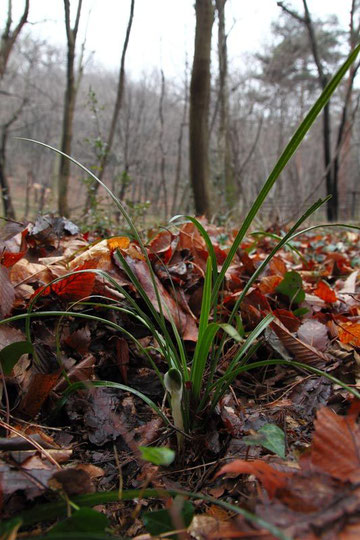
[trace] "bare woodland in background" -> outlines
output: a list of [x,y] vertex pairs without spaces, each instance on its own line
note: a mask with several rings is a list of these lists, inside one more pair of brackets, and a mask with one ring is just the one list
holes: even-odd
[[[129,0],[129,17],[122,49],[113,53],[119,57],[119,74],[95,64],[78,37],[82,2],[73,0],[75,19],[70,21],[70,0],[64,0],[66,46],[62,50],[35,38],[26,23],[32,0],[26,0],[21,18],[13,22],[10,10],[2,29],[0,53],[0,182],[4,217],[12,219],[30,219],[40,212],[52,212],[76,218],[93,227],[110,228],[114,220],[103,192],[81,171],[49,150],[14,138],[23,137],[39,140],[69,153],[98,175],[129,208],[135,219],[165,220],[177,213],[205,214],[221,222],[231,219],[238,223],[259,191],[286,143],[333,73],[360,39],[360,1],[348,0],[349,26],[342,29],[333,15],[321,21],[312,16],[310,2],[303,1],[303,11],[296,12],[290,2],[279,2],[279,18],[272,26],[271,46],[244,60],[244,69],[234,68],[227,52],[227,33],[237,31],[233,21],[226,19],[227,0],[195,0],[196,29],[194,58],[184,64],[182,83],[172,81],[161,68],[134,80],[127,77],[126,53],[131,37],[132,22],[136,15],[136,0]],[[356,77],[359,66],[357,62],[353,67],[282,176],[264,207],[263,219],[283,223],[294,218],[316,199],[330,192],[333,196],[325,211],[329,221],[358,219],[360,214],[359,93]]]

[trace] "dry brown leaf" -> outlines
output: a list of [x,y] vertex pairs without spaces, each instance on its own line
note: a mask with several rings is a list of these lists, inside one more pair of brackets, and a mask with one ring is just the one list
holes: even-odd
[[222,467],[215,477],[227,473],[234,473],[235,475],[242,474],[252,474],[261,482],[271,498],[273,497],[278,489],[285,487],[286,481],[291,475],[291,473],[285,473],[277,470],[267,463],[261,460],[248,461],[244,460],[236,460]]
[[8,269],[0,264],[0,310],[1,318],[4,318],[10,315],[12,310],[15,298],[15,293],[14,288],[10,280],[9,273]]
[[297,333],[297,337],[303,342],[314,347],[320,351],[325,351],[329,343],[328,330],[326,326],[315,319],[308,319],[299,327]]
[[290,332],[278,321],[271,323],[271,327],[287,350],[294,356],[294,360],[300,362],[319,367],[324,365],[329,362],[329,357],[324,353],[310,344],[305,343],[296,337]]
[[311,448],[311,461],[317,468],[342,481],[360,482],[360,428],[356,423],[356,415],[339,416],[330,409],[324,407],[318,411],[315,423],[315,432]]

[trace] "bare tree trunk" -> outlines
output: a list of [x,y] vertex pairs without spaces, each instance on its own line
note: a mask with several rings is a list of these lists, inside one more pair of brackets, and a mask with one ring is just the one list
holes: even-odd
[[[324,165],[326,172],[326,182],[327,194],[331,194],[332,198],[327,202],[327,219],[330,221],[336,221],[338,216],[338,195],[337,174],[335,177],[331,164],[332,160],[331,145],[331,126],[330,103],[328,101],[323,110],[323,139]],[[321,89],[324,90],[328,81],[328,77],[325,75],[318,49],[318,46],[314,30],[312,21],[306,0],[303,0],[304,12],[304,22],[308,31],[311,49],[318,73],[318,78]]]
[[[183,112],[181,123],[179,129],[179,133],[177,143],[177,156],[174,187],[173,196],[172,207],[171,212],[173,216],[176,212],[177,206],[177,201],[180,183],[181,179],[182,163],[182,157],[183,141],[184,129],[186,125],[187,114],[188,108],[188,63],[186,59],[185,68],[184,97],[184,101]],[[181,204],[180,207],[181,210]]]
[[[73,124],[76,96],[76,86],[74,69],[75,61],[75,49],[82,4],[82,0],[78,0],[78,4],[75,22],[73,28],[71,28],[70,17],[70,0],[64,0],[65,18],[67,41],[67,71],[66,88],[64,102],[63,124],[62,128],[61,151],[66,154],[70,155],[72,142],[73,128]],[[68,188],[70,173],[70,160],[61,155],[60,157],[58,183],[58,208],[59,214],[67,217],[69,216],[68,199]]]
[[3,78],[6,68],[10,54],[18,36],[20,33],[24,25],[26,24],[29,11],[30,0],[25,0],[24,10],[20,18],[18,23],[12,32],[11,30],[12,20],[12,0],[8,0],[8,5],[7,18],[4,30],[1,36],[0,51],[0,80]]
[[31,171],[28,171],[27,174],[26,190],[25,197],[25,201],[24,218],[27,219],[28,217],[29,212],[30,208],[30,198],[31,190],[33,182],[33,176]]
[[15,213],[13,205],[8,181],[6,171],[6,149],[9,129],[13,123],[17,120],[23,108],[27,102],[27,98],[24,98],[18,108],[7,122],[1,126],[0,151],[0,182],[1,196],[4,212],[4,216],[11,219],[15,219]]
[[[109,156],[112,148],[119,114],[122,106],[125,83],[125,64],[126,54],[129,42],[134,13],[135,0],[131,0],[130,12],[121,58],[119,75],[116,100],[114,106],[112,118],[105,149],[100,159],[98,177],[101,181],[104,177],[105,170],[108,163]],[[86,206],[86,210],[88,210],[90,206],[90,199],[96,195],[99,185],[96,181],[91,187],[92,191],[92,196],[88,195]]]
[[164,120],[163,107],[165,95],[165,79],[163,70],[161,68],[161,88],[159,104],[159,110],[160,128],[159,139],[160,161],[160,176],[164,199],[164,218],[166,222],[168,215],[168,198],[166,180],[165,173],[166,157],[166,153],[164,147]]
[[231,162],[231,152],[229,126],[229,105],[228,82],[228,66],[227,43],[227,37],[225,31],[225,5],[227,0],[216,0],[216,7],[218,15],[218,51],[219,73],[219,87],[218,91],[219,99],[220,122],[218,136],[218,144],[219,158],[221,170],[221,175],[224,179],[224,188],[226,205],[228,209],[232,209],[236,202],[236,193],[233,170]]
[[6,174],[6,150],[7,134],[7,130],[3,126],[2,131],[0,149],[0,181],[1,197],[3,205],[4,215],[6,218],[15,219],[15,213],[11,198],[8,180]]
[[196,0],[195,6],[196,12],[195,46],[190,89],[190,128],[189,133],[190,155],[190,177],[194,196],[195,210],[197,215],[205,214],[209,218],[211,214],[208,146],[209,148],[209,132],[208,125],[210,94],[210,71],[211,37],[214,15],[212,0]]
[[[349,75],[346,84],[346,92],[340,122],[338,129],[334,161],[333,165],[334,177],[338,177],[339,206],[342,213],[339,217],[345,219],[350,218],[346,211],[347,201],[346,199],[349,175],[348,158],[350,152],[352,135],[352,130],[353,122],[350,118],[350,113],[352,106],[352,98],[354,81],[360,66],[360,61],[350,66]],[[360,28],[360,23],[355,27],[355,13],[358,8],[357,0],[352,0],[350,13],[349,34],[349,46],[350,52],[354,49],[359,40]]]
[[[323,141],[324,163],[326,183],[326,193],[333,196],[327,203],[327,218],[330,222],[338,220],[339,204],[338,182],[339,174],[339,164],[336,158],[337,151],[335,154],[335,164],[333,160],[331,145],[331,124],[330,101],[324,106],[323,113]],[[303,24],[307,29],[309,37],[309,41],[314,61],[317,69],[319,86],[323,91],[327,84],[328,78],[324,71],[323,65],[321,60],[317,41],[311,16],[307,4],[307,0],[303,0],[304,17],[286,7],[282,1],[278,1],[278,5],[286,12]],[[338,135],[337,150],[341,145],[341,134],[339,131]],[[355,9],[355,2],[353,0],[352,5],[352,14]],[[346,117],[346,109],[347,105],[345,102],[343,112]]]

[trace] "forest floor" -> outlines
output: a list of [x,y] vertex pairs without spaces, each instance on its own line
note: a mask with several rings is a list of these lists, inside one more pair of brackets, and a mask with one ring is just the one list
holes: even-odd
[[[90,270],[104,271],[138,303],[144,302],[113,254],[119,249],[156,308],[156,299],[149,269],[136,242],[125,236],[100,238],[95,234],[81,234],[76,224],[61,218],[43,217],[25,229],[11,223],[3,230],[0,272],[0,309],[2,318],[20,316],[10,323],[0,324],[0,346],[2,406],[0,420],[0,511],[4,520],[0,528],[0,538],[103,538],[151,538],[150,534],[176,538],[294,538],[303,540],[360,538],[360,430],[357,421],[360,403],[351,393],[359,389],[360,301],[359,293],[360,235],[352,230],[337,232],[333,228],[311,230],[277,253],[240,304],[239,319],[246,336],[269,312],[275,318],[258,340],[259,346],[249,363],[274,358],[286,360],[286,365],[278,364],[245,371],[238,376],[212,412],[205,408],[195,431],[185,436],[184,449],[178,453],[176,431],[135,394],[121,388],[122,384],[146,395],[173,422],[162,384],[153,367],[128,335],[132,335],[151,356],[153,364],[163,374],[169,369],[149,331],[130,315],[108,306],[127,306],[126,297],[99,273]],[[207,254],[205,242],[192,222],[167,230],[152,231],[147,247],[167,318],[173,318],[190,358],[197,340]],[[276,244],[277,230],[246,237],[227,272],[218,312],[225,322],[245,283]],[[236,232],[204,224],[213,244],[219,267],[223,263]],[[172,447],[177,457],[167,467],[143,456],[138,447]],[[215,375],[223,375],[240,344],[228,339]],[[200,494],[198,498],[176,498],[176,491]],[[75,270],[89,270],[49,284],[53,280]],[[306,364],[311,371],[290,365],[291,360]],[[74,382],[87,381],[74,391],[66,391]],[[69,310],[75,315],[62,316],[57,313]],[[331,377],[341,380],[348,388],[335,383]],[[24,318],[29,309],[38,316]]]

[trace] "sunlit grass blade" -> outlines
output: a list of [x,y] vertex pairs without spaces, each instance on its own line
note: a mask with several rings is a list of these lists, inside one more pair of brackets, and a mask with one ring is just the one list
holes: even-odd
[[231,247],[227,257],[223,264],[222,268],[214,285],[213,296],[213,302],[215,302],[226,273],[236,252],[249,228],[254,218],[264,202],[273,186],[286,165],[297,149],[312,125],[323,108],[327,103],[338,86],[345,74],[357,57],[360,50],[360,43],[350,54],[346,60],[329,82],[296,131],[285,148],[248,213]]

